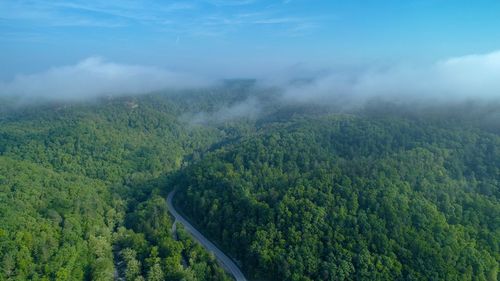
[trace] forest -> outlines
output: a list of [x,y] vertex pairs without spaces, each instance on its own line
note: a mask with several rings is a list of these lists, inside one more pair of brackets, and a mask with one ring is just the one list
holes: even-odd
[[[176,102],[176,94],[168,96],[156,94],[137,99],[133,97],[72,104],[47,104],[17,108],[3,106],[0,121],[0,256],[0,280],[113,280],[117,275],[124,280],[222,280],[229,279],[212,256],[180,229],[177,238],[170,232],[173,222],[167,211],[164,193],[168,191],[167,176],[187,163],[186,157],[197,151],[202,151],[223,136],[224,132],[215,128],[195,127],[186,128],[176,116],[186,109],[187,103]],[[207,93],[203,106],[211,106],[210,97]]]
[[239,143],[213,151],[200,162],[184,170],[178,177],[179,190],[178,203],[186,213],[243,263],[243,267],[256,280],[497,280],[500,255],[500,213],[499,196],[500,138],[496,135],[472,129],[445,128],[415,121],[386,118],[370,118],[338,115],[319,118],[299,118],[265,127]]
[[[223,85],[208,89],[161,92],[129,97],[103,98],[97,101],[0,107],[0,280],[232,280],[212,256],[179,225],[173,234],[173,220],[167,210],[166,195],[176,188],[175,204],[203,233],[233,257],[251,280],[499,280],[500,244],[500,135],[498,114],[479,105],[416,108],[377,102],[358,109],[348,110],[311,104],[281,104],[276,90],[255,88],[252,81],[228,81]],[[261,111],[252,115],[233,115],[231,108],[239,108],[248,100],[256,101]]]

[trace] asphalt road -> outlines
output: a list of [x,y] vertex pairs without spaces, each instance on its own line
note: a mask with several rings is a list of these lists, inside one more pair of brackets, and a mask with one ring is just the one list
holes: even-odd
[[196,240],[208,250],[208,251],[213,253],[219,262],[225,270],[234,276],[237,281],[246,281],[246,279],[241,271],[235,263],[226,255],[211,242],[205,237],[195,228],[183,217],[176,211],[172,203],[172,200],[175,194],[175,191],[173,191],[168,194],[167,201],[167,205],[169,210],[174,217],[177,222],[181,223],[184,227],[194,238]]

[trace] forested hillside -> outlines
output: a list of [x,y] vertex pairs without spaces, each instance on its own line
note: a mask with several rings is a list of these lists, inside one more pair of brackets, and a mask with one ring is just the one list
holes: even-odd
[[458,114],[459,108],[434,108],[429,111],[387,104],[376,104],[342,113],[340,108],[310,104],[281,103],[276,89],[260,89],[249,81],[225,81],[223,85],[208,89],[149,94],[135,97],[107,98],[91,102],[14,106],[0,104],[0,280],[231,280],[214,259],[180,227],[175,234],[165,200],[167,193],[176,188],[175,204],[196,226],[234,258],[251,280],[498,280],[500,253],[500,139],[494,115]]
[[212,237],[243,263],[243,268],[257,280],[497,280],[500,255],[500,137],[474,128],[462,128],[458,123],[441,126],[434,121],[387,117],[337,115],[320,118],[298,118],[265,126],[260,131],[241,142],[215,151],[197,164],[187,168],[178,178],[177,202],[188,215]]
[[[176,242],[170,230],[173,223],[168,214],[164,198],[159,194],[171,188],[165,184],[167,175],[189,162],[186,158],[194,152],[198,154],[223,137],[224,131],[220,129],[189,125],[178,117],[189,109],[174,93],[169,95],[160,94],[105,100],[93,103],[53,104],[15,108],[4,107],[0,119],[0,272],[0,280],[112,280],[114,275],[130,280],[164,280],[222,280],[227,278],[215,260],[185,235]],[[204,94],[197,102],[188,105],[201,111],[212,105],[211,94]],[[181,93],[187,97],[201,93]],[[226,90],[219,90],[218,95],[224,95]]]
[[112,268],[111,235],[114,226],[119,219],[115,210],[121,202],[112,198],[104,183],[101,181],[66,173],[58,173],[46,168],[40,167],[29,162],[13,160],[2,156],[0,160],[0,214],[2,222],[0,228],[0,249],[2,254],[1,267],[2,280],[18,280],[39,279],[43,276],[66,280],[80,280],[87,274],[92,278],[103,280],[104,275],[112,276],[113,272]]

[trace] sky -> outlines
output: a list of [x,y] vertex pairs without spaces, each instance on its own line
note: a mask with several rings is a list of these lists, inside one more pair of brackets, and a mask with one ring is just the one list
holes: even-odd
[[[137,90],[144,84],[146,90],[166,85],[163,81],[181,80],[183,84],[194,83],[201,86],[203,78],[253,78],[284,77],[292,75],[323,75],[326,81],[332,81],[332,72],[351,73],[364,83],[367,77],[387,80],[401,78],[401,74],[426,76],[454,59],[463,62],[475,56],[477,64],[467,66],[492,73],[486,65],[494,64],[494,73],[500,65],[500,1],[424,0],[238,0],[144,1],[88,0],[67,1],[57,0],[0,0],[0,91],[21,92],[34,91],[34,86],[25,90],[27,83],[41,85],[49,79],[47,90],[56,91],[59,84],[71,84],[73,77],[80,76],[103,81],[93,92],[111,91],[113,84],[121,83],[120,92],[125,85]],[[461,76],[460,68],[446,70]],[[77,85],[89,84],[87,80],[79,79]],[[138,80],[127,84],[131,77]],[[494,61],[485,63],[485,57]],[[454,76],[448,73],[442,77]]]
[[86,58],[98,56],[121,63],[147,65],[207,73],[219,72],[227,76],[251,76],[263,70],[299,65],[308,65],[316,67],[336,65],[356,66],[373,63],[390,63],[400,61],[428,61],[450,57],[494,51],[500,47],[500,1],[423,0],[283,0],[275,1],[253,0],[136,1],[94,0],[77,1],[35,0],[30,1],[0,0],[0,78],[7,79],[21,73],[27,74],[55,66],[71,64]]

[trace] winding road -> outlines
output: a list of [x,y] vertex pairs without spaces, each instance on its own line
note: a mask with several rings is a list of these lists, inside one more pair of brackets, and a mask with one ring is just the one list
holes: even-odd
[[236,281],[246,281],[246,279],[241,271],[235,263],[225,254],[204,236],[195,228],[183,217],[176,211],[173,205],[172,200],[174,196],[176,191],[174,190],[168,194],[167,201],[167,206],[170,212],[174,217],[176,221],[181,223],[184,227],[194,238],[196,240],[210,252],[214,254],[216,258],[222,266],[226,271],[233,275]]

